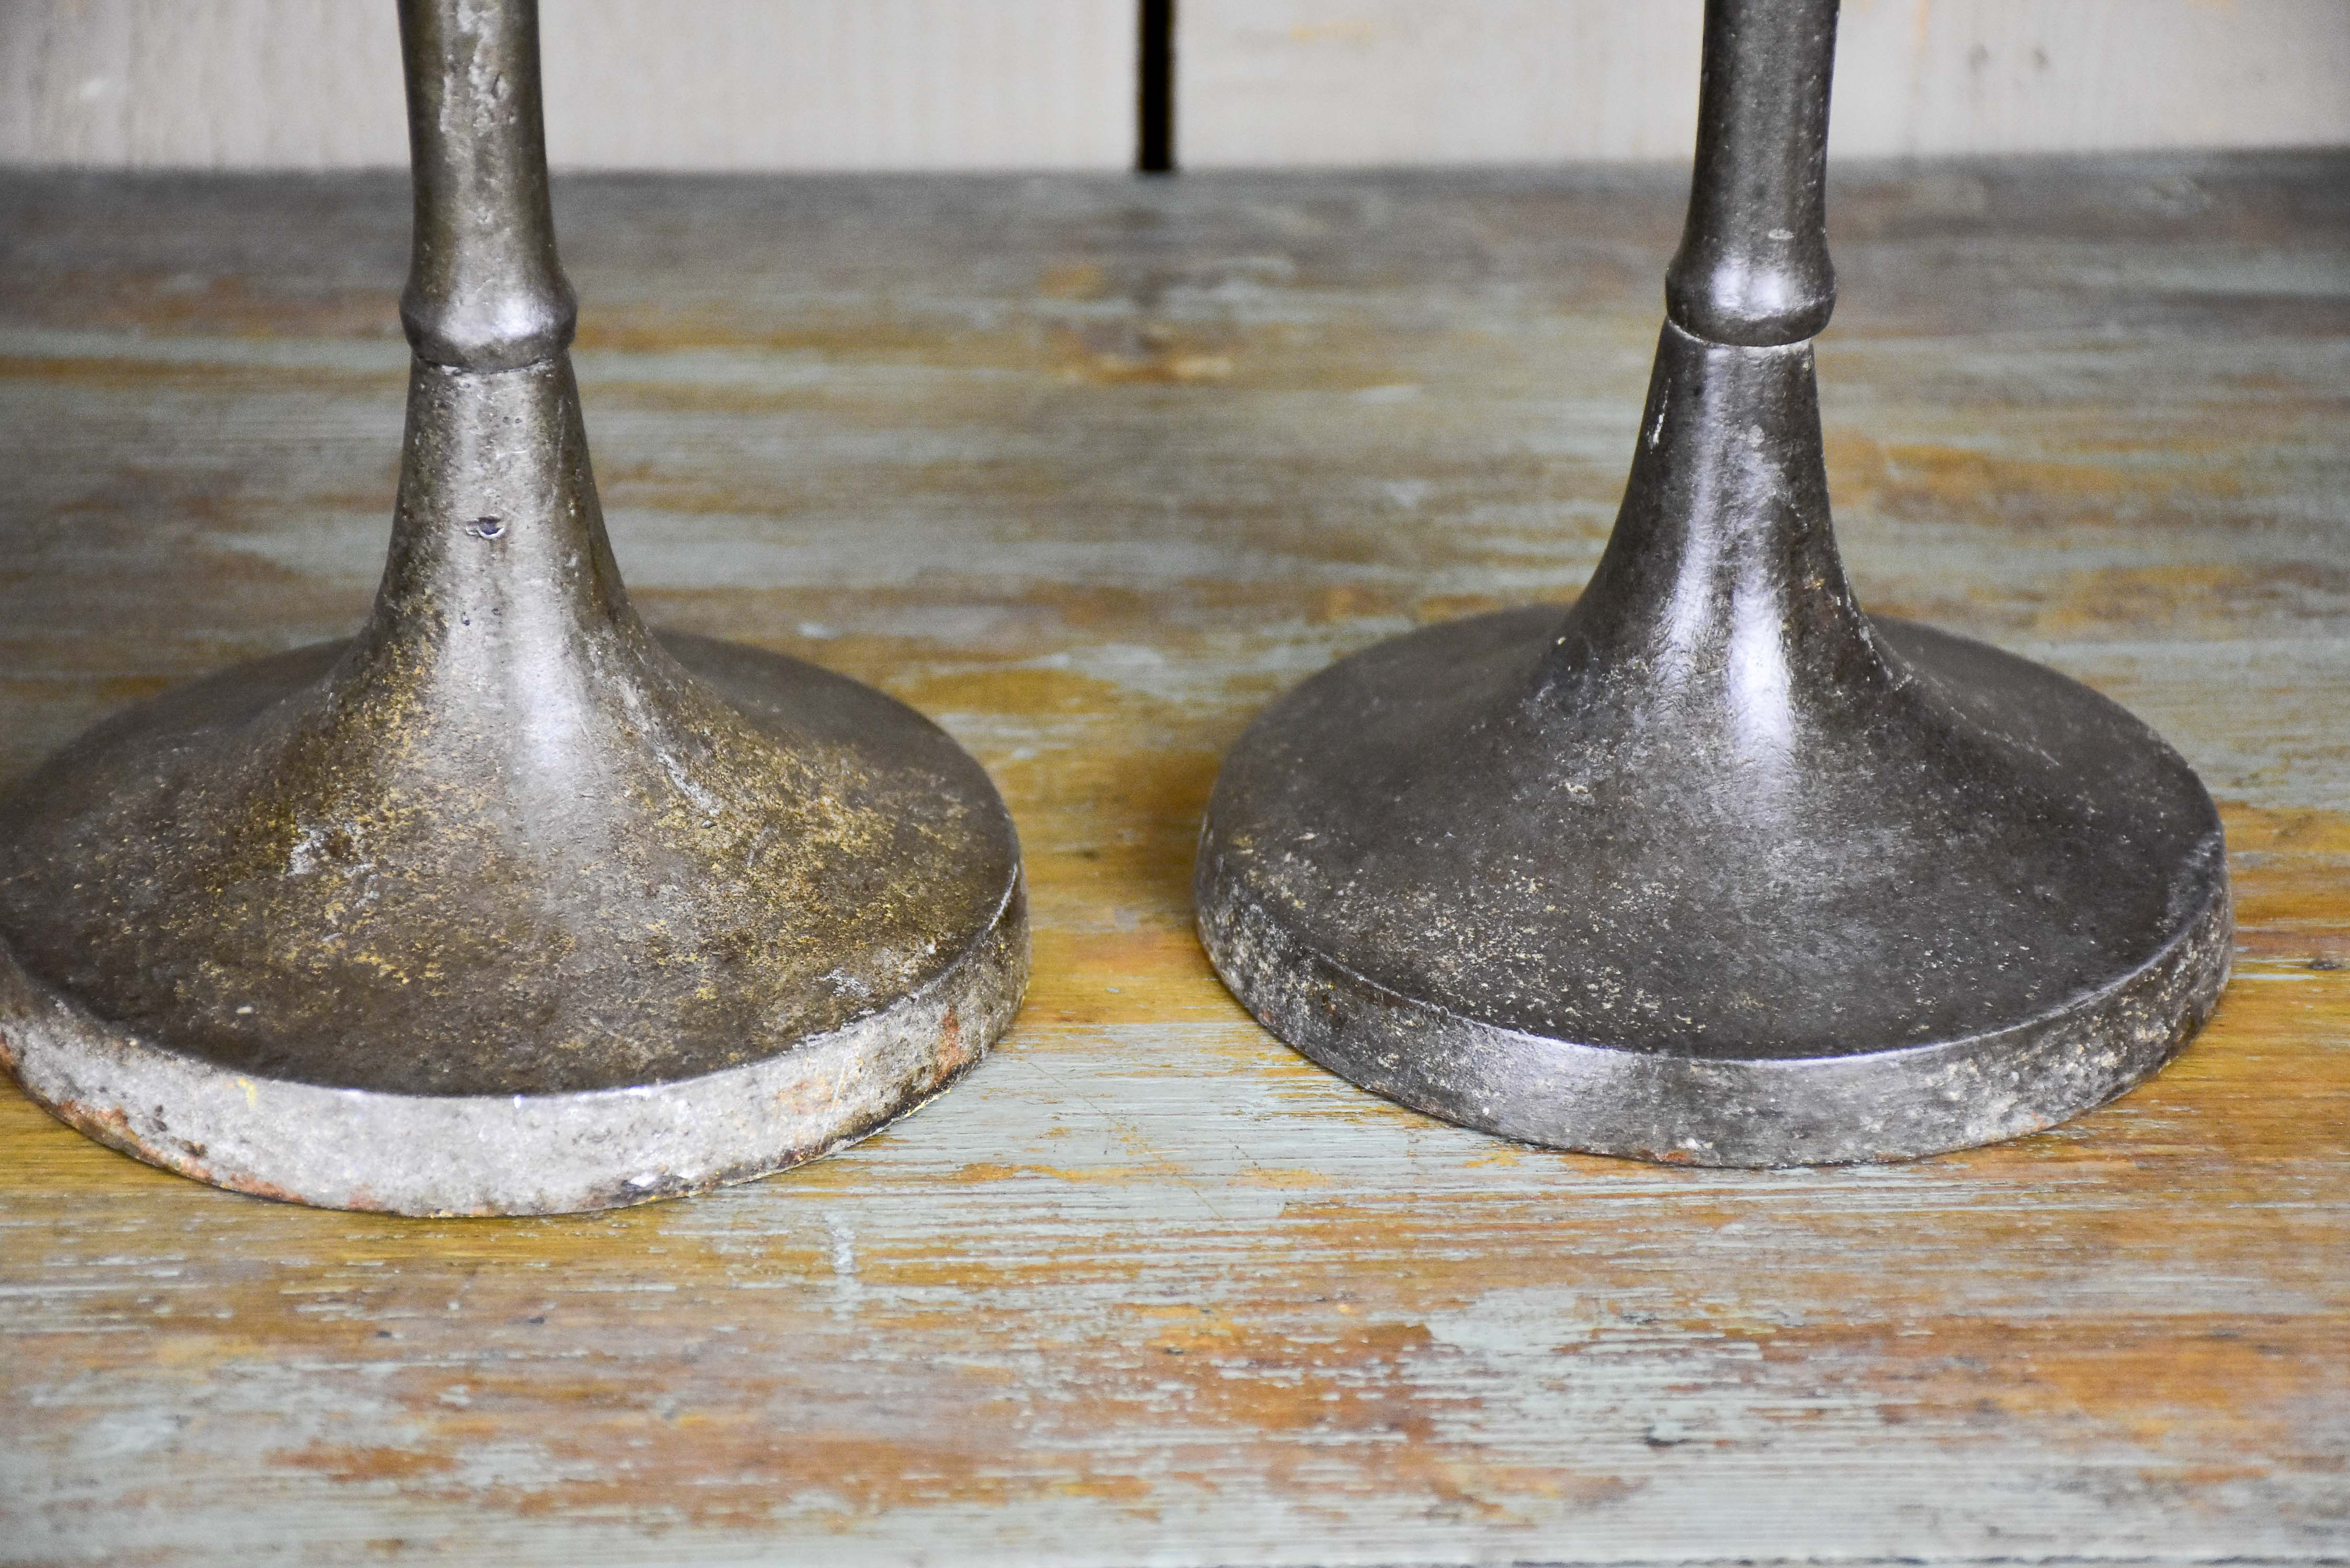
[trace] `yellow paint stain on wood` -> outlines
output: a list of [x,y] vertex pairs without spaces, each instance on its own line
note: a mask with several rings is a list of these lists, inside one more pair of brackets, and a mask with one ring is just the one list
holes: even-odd
[[2145,472],[2085,453],[2080,459],[2029,458],[1984,448],[1880,441],[1847,431],[1835,431],[1829,439],[1830,483],[1839,504],[1905,515],[1978,516],[2019,504],[2036,510],[2088,504],[2108,508],[2127,498],[2166,499],[2184,493],[2221,501],[2241,494],[2241,483],[2230,472],[2204,469]]
[[2228,845],[2241,958],[2294,963],[2313,972],[2350,967],[2350,902],[2344,896],[2350,884],[2350,813],[2313,809],[2264,810],[2232,802],[2220,803]]
[[2272,619],[2306,620],[2350,602],[2350,570],[2304,562],[2260,564],[2201,563],[2105,568],[2054,576],[2038,590],[2044,602],[2029,625],[2033,634],[2058,639],[2126,626],[2140,636],[2159,628],[2230,628]]

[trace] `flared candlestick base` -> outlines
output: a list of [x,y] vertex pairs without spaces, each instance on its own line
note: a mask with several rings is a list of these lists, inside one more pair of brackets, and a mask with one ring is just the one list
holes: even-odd
[[567,359],[483,373],[416,364],[394,540],[374,615],[360,637],[222,672],[104,722],[0,798],[0,1050],[28,1093],[100,1141],[214,1184],[323,1206],[421,1213],[522,1213],[595,1209],[692,1190],[795,1165],[865,1134],[947,1085],[1007,1026],[1027,974],[1027,929],[1014,825],[980,766],[932,724],[882,693],[796,660],[697,638],[656,639],[638,621],[609,556]]
[[1013,826],[981,768],[936,727],[880,692],[799,661],[702,638],[669,637],[651,654],[730,721],[712,755],[557,749],[523,781],[442,769],[429,753],[335,776],[286,768],[290,739],[330,712],[353,645],[324,645],[227,670],[131,710],[83,738],[0,802],[0,1057],[35,1099],[98,1140],[201,1181],[320,1207],[444,1215],[552,1213],[620,1206],[749,1179],[808,1160],[862,1137],[949,1085],[1011,1022],[1027,973],[1027,924]]
[[1569,614],[1540,607],[1433,628],[1374,646],[1302,685],[1256,721],[1227,760],[1211,797],[1195,881],[1201,935],[1226,983],[1262,1021],[1305,1054],[1380,1094],[1468,1126],[1544,1145],[1693,1164],[1752,1166],[1906,1158],[2038,1130],[2114,1097],[2158,1068],[2202,1022],[2226,976],[2231,931],[2220,820],[2184,761],[2121,708],[2062,676],[1970,640],[1860,614],[1846,587],[1830,531],[1809,347],[1711,346],[1666,327],[1622,516],[1589,588]]
[[656,639],[630,607],[603,525],[568,353],[576,306],[556,263],[542,139],[534,0],[401,0],[417,213],[403,317],[415,353],[391,544],[373,614],[358,638],[224,671],[102,723],[0,798],[0,1058],[36,1099],[99,1141],[203,1181],[308,1204],[414,1214],[520,1214],[598,1209],[695,1190],[796,1165],[864,1135],[947,1085],[1007,1027],[1027,977],[1028,933],[1015,832],[981,767],[933,725],[883,694],[798,661],[697,638]]
[[1669,744],[1586,738],[1560,763],[1561,730],[1527,710],[1526,692],[1556,633],[1557,611],[1541,607],[1441,626],[1377,645],[1306,683],[1259,719],[1224,764],[1205,830],[1196,882],[1200,933],[1222,976],[1253,1014],[1304,1054],[1390,1099],[1478,1129],[1550,1147],[1699,1165],[1769,1166],[1901,1159],[1989,1143],[2050,1127],[2116,1096],[2161,1067],[2206,1018],[2227,973],[2232,932],[2216,817],[2191,773],[2162,742],[2111,702],[2053,672],[1974,642],[1898,622],[1878,622],[1877,639],[1909,678],[1884,725],[1807,760],[1857,772],[1793,776],[1783,796],[1739,770],[1691,772]]

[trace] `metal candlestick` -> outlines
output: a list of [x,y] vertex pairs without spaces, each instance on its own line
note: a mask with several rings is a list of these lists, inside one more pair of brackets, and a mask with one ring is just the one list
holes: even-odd
[[1697,162],[1686,235],[1667,276],[1668,310],[1624,503],[1606,554],[1574,609],[1507,611],[1414,632],[1348,658],[1284,697],[1243,734],[1215,785],[1195,874],[1200,933],[1223,979],[1259,1019],[1305,1054],[1376,1092],[1464,1125],[1544,1145],[1685,1163],[1748,1166],[1907,1158],[2043,1129],[2120,1094],[2160,1067],[2205,1019],[2226,976],[2232,932],[2218,815],[2182,759],[2121,708],[2059,675],[1974,641],[1857,610],[1832,536],[1810,344],[1834,306],[1822,191],[1835,0],[1708,0]]
[[600,517],[567,354],[576,308],[555,256],[541,126],[535,6],[530,0],[402,0],[416,206],[414,263],[401,313],[415,352],[392,545],[373,617],[359,637],[236,667],[130,711],[88,732],[0,801],[0,1054],[33,1097],[101,1142],[203,1181],[309,1204],[415,1214],[550,1213],[627,1204],[750,1178],[823,1155],[913,1106],[972,1065],[1011,1020],[1027,974],[1027,923],[1014,829],[983,770],[931,722],[873,690],[794,659],[693,636],[649,634],[625,597]]

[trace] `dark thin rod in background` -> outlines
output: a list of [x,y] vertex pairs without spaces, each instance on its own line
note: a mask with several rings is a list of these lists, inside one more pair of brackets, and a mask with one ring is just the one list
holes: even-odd
[[1174,0],[1140,0],[1137,169],[1143,173],[1171,173],[1176,170],[1174,131]]

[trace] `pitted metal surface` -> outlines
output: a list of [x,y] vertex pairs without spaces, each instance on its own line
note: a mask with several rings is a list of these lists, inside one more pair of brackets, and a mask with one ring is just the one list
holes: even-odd
[[1544,1144],[1706,1164],[1767,1165],[1917,1157],[2041,1128],[2115,1096],[2161,1065],[2203,1020],[2225,978],[2230,928],[2220,822],[2203,787],[2170,747],[2119,708],[2073,681],[1979,644],[1860,613],[1833,542],[1810,335],[1834,305],[1818,196],[1835,4],[1719,0],[1708,8],[1705,144],[1623,505],[1607,552],[1575,609],[1512,611],[1424,630],[1355,654],[1262,715],[1228,758],[1208,811],[1195,882],[1201,938],[1234,992],[1285,1040],[1358,1083],[1452,1120]]
[[796,660],[698,638],[655,639],[630,609],[607,541],[567,356],[570,308],[547,224],[532,7],[419,0],[404,8],[419,176],[417,262],[403,309],[416,349],[392,546],[373,618],[359,638],[234,668],[101,723],[0,799],[0,1038],[27,1090],[86,1132],[148,1159],[225,1186],[329,1206],[454,1213],[551,1211],[639,1200],[781,1168],[860,1136],[947,1085],[1007,1026],[1026,978],[1027,938],[1017,838],[981,767],[931,722],[880,692]]
[[1356,1082],[1449,1119],[1538,1143],[1702,1165],[1761,1165],[1900,1159],[2043,1128],[2114,1097],[2167,1062],[2208,1014],[2226,973],[2231,932],[2217,817],[2189,770],[2158,738],[2106,699],[2029,662],[1909,623],[1879,623],[1869,640],[1885,697],[1876,714],[1810,730],[1773,769],[1729,746],[1697,744],[1677,714],[1559,703],[1541,676],[1558,642],[1555,611],[1537,607],[1434,628],[1369,649],[1307,683],[1261,718],[1224,765],[1205,831],[1197,889],[1202,938],[1233,991],[1285,1041]]

